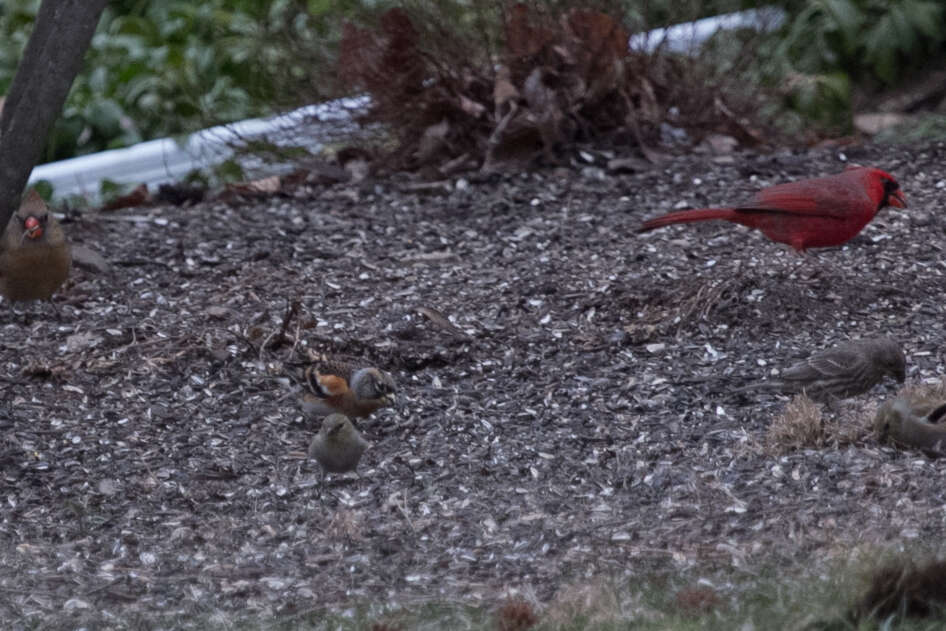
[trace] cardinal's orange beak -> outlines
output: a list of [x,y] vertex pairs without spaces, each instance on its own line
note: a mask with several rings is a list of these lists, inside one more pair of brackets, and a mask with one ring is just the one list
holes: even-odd
[[888,204],[895,207],[902,208],[906,208],[907,204],[903,195],[901,191],[898,190],[891,193],[888,197]]
[[31,239],[37,239],[41,237],[43,233],[43,229],[41,224],[37,218],[33,216],[29,216],[24,222],[25,234],[24,236]]

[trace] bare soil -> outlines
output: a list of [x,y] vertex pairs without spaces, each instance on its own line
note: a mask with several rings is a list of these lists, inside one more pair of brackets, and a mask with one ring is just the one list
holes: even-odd
[[[849,337],[889,334],[903,341],[912,382],[939,379],[943,367],[946,220],[940,213],[946,181],[946,145],[904,149],[872,146],[722,157],[684,155],[642,172],[618,176],[584,165],[505,176],[455,178],[444,190],[406,191],[404,177],[302,190],[290,197],[134,209],[74,217],[66,226],[71,238],[104,254],[114,268],[109,275],[78,268],[56,299],[59,315],[48,305],[0,308],[0,617],[8,628],[96,619],[100,629],[127,619],[189,612],[286,616],[312,609],[425,600],[493,601],[512,588],[545,600],[586,576],[612,576],[661,565],[788,563],[862,546],[943,537],[946,525],[946,468],[924,456],[878,444],[868,432],[873,407],[896,390],[891,383],[843,406],[844,420],[866,428],[854,442],[775,455],[762,448],[766,430],[787,399],[769,393],[738,398],[727,391]],[[850,161],[881,166],[898,177],[911,208],[886,210],[847,246],[797,256],[755,232],[719,221],[635,234],[642,219],[681,205],[701,206],[742,199],[766,185],[843,170],[842,151]],[[296,375],[308,349],[359,356],[392,372],[403,404],[358,424],[372,446],[355,475],[331,475],[320,494],[318,466],[304,457],[315,427],[302,416]]]

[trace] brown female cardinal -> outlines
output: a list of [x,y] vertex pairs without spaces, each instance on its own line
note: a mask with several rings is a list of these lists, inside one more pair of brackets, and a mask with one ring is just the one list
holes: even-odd
[[787,244],[798,251],[813,248],[841,245],[857,235],[884,206],[906,207],[905,199],[896,180],[889,174],[877,168],[853,166],[836,175],[781,184],[761,190],[746,203],[730,207],[697,209],[674,212],[646,221],[637,231],[643,232],[672,224],[721,219],[758,229],[773,241]]
[[766,390],[787,393],[805,393],[811,400],[826,402],[855,396],[868,392],[888,375],[903,384],[906,376],[906,358],[899,343],[887,336],[849,341],[812,355],[808,358],[785,369],[778,378],[753,384],[733,391],[739,393],[754,390]]
[[33,188],[26,196],[18,210],[12,215],[0,241],[0,294],[10,301],[47,300],[61,286],[68,276],[71,263],[70,248],[61,227],[37,192]]

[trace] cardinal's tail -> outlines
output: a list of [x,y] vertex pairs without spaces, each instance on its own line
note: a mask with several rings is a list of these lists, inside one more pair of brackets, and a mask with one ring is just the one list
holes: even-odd
[[697,209],[674,212],[648,220],[641,225],[636,232],[640,233],[673,224],[695,222],[718,219],[731,220],[736,217],[736,211],[732,208],[708,208],[706,209]]

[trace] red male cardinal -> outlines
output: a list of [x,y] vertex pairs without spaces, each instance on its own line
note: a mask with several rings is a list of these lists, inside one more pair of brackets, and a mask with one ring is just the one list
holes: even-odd
[[642,232],[672,224],[722,219],[760,230],[773,241],[784,243],[799,251],[814,247],[828,247],[843,244],[858,234],[880,209],[888,205],[906,209],[906,202],[897,182],[890,174],[876,168],[851,166],[840,174],[776,185],[759,191],[749,202],[732,207],[697,209],[674,212],[646,221],[637,231]]

